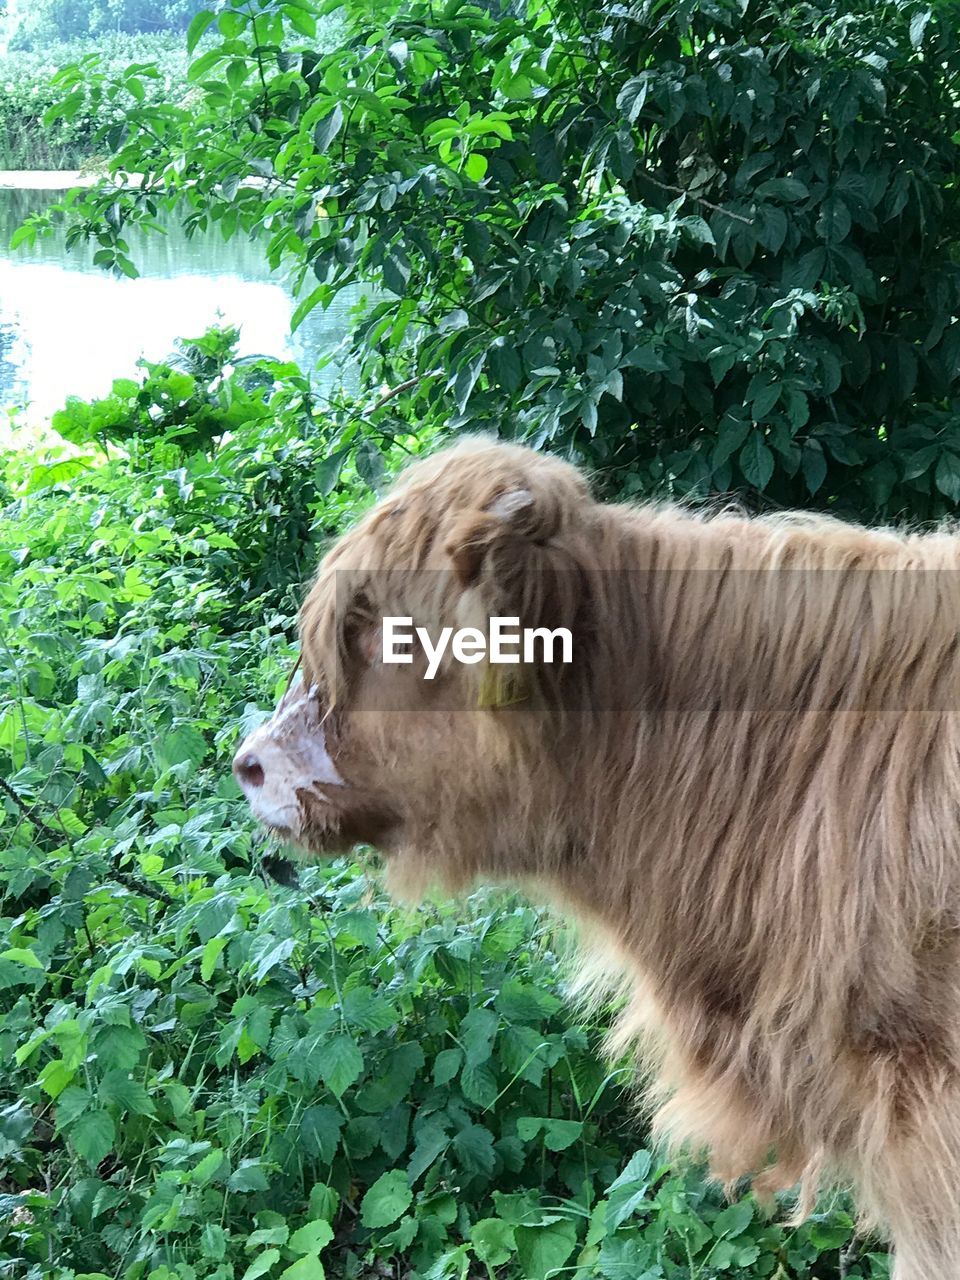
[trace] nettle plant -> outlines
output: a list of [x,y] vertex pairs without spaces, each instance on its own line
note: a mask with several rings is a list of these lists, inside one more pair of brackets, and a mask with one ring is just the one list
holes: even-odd
[[[111,166],[111,179],[142,173],[142,187],[94,191],[68,201],[72,235],[96,238],[121,269],[130,269],[123,231],[174,205],[191,228],[215,223],[226,233],[266,229],[271,262],[291,266],[303,290],[301,316],[359,278],[377,280],[385,295],[356,331],[357,353],[368,376],[413,385],[384,412],[460,429],[491,428],[583,459],[613,491],[737,492],[758,505],[818,505],[868,518],[930,519],[954,510],[960,497],[958,205],[953,196],[960,165],[960,6],[957,1],[787,5],[773,0],[499,3],[346,0],[340,48],[323,54],[314,35],[324,7],[307,0],[234,0],[195,19],[190,34],[199,108],[130,101]],[[102,79],[74,67],[59,78],[67,112],[103,89]]]

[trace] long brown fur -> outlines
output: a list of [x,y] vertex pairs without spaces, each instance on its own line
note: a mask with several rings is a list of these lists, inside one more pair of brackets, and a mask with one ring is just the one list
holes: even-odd
[[[801,1211],[828,1182],[853,1186],[865,1224],[879,1224],[894,1238],[897,1280],[956,1280],[960,1269],[960,536],[871,531],[812,516],[753,520],[738,514],[597,504],[573,468],[522,448],[472,441],[417,464],[327,558],[302,612],[303,659],[309,678],[332,683],[334,667],[350,662],[343,589],[370,616],[396,611],[454,623],[495,612],[570,622],[582,646],[569,672],[526,671],[520,699],[483,700],[483,682],[502,678],[492,668],[445,669],[461,702],[392,713],[347,681],[331,750],[346,778],[385,795],[404,817],[387,858],[391,885],[414,897],[432,882],[457,891],[480,878],[531,885],[578,918],[603,981],[624,973],[630,998],[611,1039],[616,1049],[640,1043],[652,1076],[657,1131],[673,1145],[706,1151],[724,1183],[752,1173],[761,1192],[802,1182]],[[507,522],[492,514],[499,499],[520,491],[530,504]]]

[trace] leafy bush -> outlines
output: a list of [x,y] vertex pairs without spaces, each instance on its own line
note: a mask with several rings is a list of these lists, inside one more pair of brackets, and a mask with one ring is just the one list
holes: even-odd
[[55,42],[130,33],[184,30],[201,5],[202,0],[34,0],[29,6],[19,7],[6,21],[11,48],[19,50],[41,48]]
[[[378,413],[346,397],[320,410],[309,380],[292,364],[236,354],[237,331],[212,329],[198,338],[181,340],[178,354],[163,362],[141,362],[146,374],[139,380],[119,379],[108,397],[88,403],[73,397],[53,418],[54,429],[76,447],[95,445],[109,458],[117,455],[113,446],[126,446],[125,458],[156,492],[131,487],[128,517],[133,520],[139,503],[152,512],[161,510],[171,538],[198,538],[208,576],[226,591],[214,615],[218,627],[230,631],[273,608],[296,609],[295,594],[312,571],[320,546],[355,507],[356,495],[376,485],[400,456],[427,443],[430,437],[393,436],[378,426]],[[27,494],[74,483],[89,472],[94,456],[73,454],[29,466],[25,479]]]
[[[218,441],[163,428],[91,452],[87,436],[46,456],[8,456],[4,480],[13,496],[0,517],[0,900],[0,1267],[19,1280],[244,1280],[397,1274],[432,1280],[483,1274],[508,1280],[546,1280],[560,1269],[583,1280],[712,1280],[723,1275],[836,1278],[843,1251],[847,1277],[884,1277],[884,1256],[850,1249],[852,1221],[839,1205],[796,1230],[761,1218],[748,1198],[728,1207],[698,1174],[658,1163],[623,1092],[626,1071],[601,1061],[598,1028],[576,1022],[563,1002],[561,944],[551,920],[515,898],[479,893],[459,910],[431,905],[413,914],[390,907],[366,872],[340,863],[293,872],[258,835],[228,772],[235,742],[272,707],[289,669],[293,600],[268,590],[238,627],[249,594],[247,531],[258,528],[260,468],[277,476],[269,520],[301,519],[333,531],[369,498],[352,464],[324,498],[326,459],[352,444],[358,417],[306,413],[304,385],[282,366],[228,367],[229,333],[190,344],[200,419],[220,396],[251,411]],[[281,509],[310,468],[317,486],[305,512]],[[157,386],[156,366],[148,366],[143,390]]]
[[[409,398],[416,419],[461,428],[484,426],[583,458],[615,489],[688,493],[736,490],[762,505],[818,505],[868,518],[933,518],[955,510],[960,494],[960,271],[956,187],[960,165],[960,6],[959,1],[783,5],[779,0],[670,0],[483,7],[412,0],[348,0],[345,46],[319,57],[312,40],[317,10],[308,0],[265,3],[256,21],[239,1],[195,20],[190,38],[209,37],[189,71],[206,104],[198,112],[136,106],[113,169],[146,173],[145,187],[124,194],[113,223],[116,236],[163,200],[230,232],[267,225],[273,261],[292,261],[306,285],[305,307],[321,304],[359,276],[378,278],[388,294],[357,335],[367,372],[391,382],[417,377]],[[101,235],[108,192],[91,194],[77,214],[82,232]]]
[[[54,169],[79,167],[96,156],[98,131],[120,125],[136,90],[129,89],[128,67],[149,62],[156,70],[136,75],[145,101],[180,102],[187,91],[186,75],[187,63],[182,37],[152,35],[137,37],[104,37],[95,44],[83,41],[61,44],[47,44],[36,53],[14,52],[0,58],[0,167],[15,169]],[[68,119],[61,115],[48,125],[44,118],[49,109],[62,103],[63,94],[53,83],[61,68],[80,59],[91,73],[95,63],[118,86],[114,95],[92,100]],[[100,154],[107,154],[106,142],[102,144]]]

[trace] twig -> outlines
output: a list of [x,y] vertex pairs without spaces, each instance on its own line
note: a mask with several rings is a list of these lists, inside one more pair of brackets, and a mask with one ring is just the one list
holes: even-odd
[[704,197],[696,195],[689,190],[685,188],[664,182],[654,177],[648,171],[642,170],[639,176],[663,190],[688,197],[698,203],[733,220],[748,226],[754,226],[754,220],[733,212],[712,202]]
[[[174,900],[163,891],[155,888],[131,874],[116,868],[110,868],[107,872],[108,877],[131,891],[169,907],[175,906]],[[28,805],[5,778],[0,777],[0,789],[7,795],[26,818],[48,837],[60,841],[65,835],[69,841],[69,835],[65,830],[59,831],[51,826],[36,814],[35,809]]]
[[34,813],[32,809],[27,805],[6,779],[0,777],[0,788],[5,792],[27,819],[46,835],[57,840],[61,839],[62,833],[51,827]]
[[436,369],[427,373],[415,376],[382,393],[370,408],[369,412],[373,412],[380,408],[394,398],[415,387],[423,380],[439,376],[442,370]]
[[851,1262],[855,1260],[859,1252],[860,1243],[856,1236],[841,1253],[839,1259],[839,1280],[846,1280],[848,1273],[848,1267]]
[[174,900],[162,890],[156,889],[132,874],[116,869],[112,869],[107,873],[114,880],[131,891],[167,906],[175,906]]

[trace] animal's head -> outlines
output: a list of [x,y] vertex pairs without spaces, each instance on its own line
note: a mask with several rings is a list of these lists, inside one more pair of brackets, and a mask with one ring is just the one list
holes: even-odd
[[[300,617],[302,677],[289,689],[272,718],[241,744],[233,771],[260,822],[317,856],[339,853],[358,843],[371,843],[386,855],[394,883],[415,893],[434,877],[455,888],[481,873],[525,875],[524,859],[554,858],[570,838],[562,815],[570,810],[570,760],[576,749],[572,711],[588,660],[590,534],[598,512],[580,475],[567,464],[515,446],[472,441],[413,464],[385,498],[337,543],[322,563]],[[502,656],[517,654],[519,662],[497,663],[464,628],[476,628],[489,643],[492,617],[519,621],[505,626]],[[539,628],[556,634],[550,641],[541,633],[515,645],[508,636]],[[570,632],[573,652],[565,654],[562,628]],[[447,633],[442,658],[435,652]],[[406,661],[384,661],[387,652]]]

